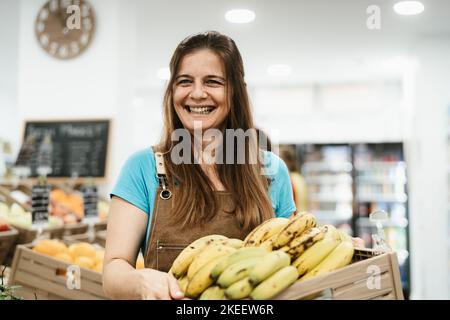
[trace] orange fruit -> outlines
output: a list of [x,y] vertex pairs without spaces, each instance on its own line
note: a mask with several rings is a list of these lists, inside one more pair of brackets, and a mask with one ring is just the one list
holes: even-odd
[[96,251],[95,261],[97,264],[101,262],[103,262],[105,253],[104,250],[100,250]]
[[145,268],[144,260],[142,255],[139,255],[137,260],[136,263],[136,269],[141,269]]
[[75,264],[88,269],[92,269],[94,267],[95,263],[93,259],[89,257],[83,256],[79,256],[74,260],[74,264]]
[[80,242],[82,243],[76,243],[69,246],[69,254],[73,257],[71,258],[76,259],[78,257],[83,256],[88,257],[95,261],[97,254],[95,249],[91,244],[84,242]]
[[46,240],[41,240],[36,244],[32,250],[46,255],[53,256],[54,256],[59,253],[63,253],[68,251],[67,246],[63,243],[57,240],[53,240],[45,239]]
[[62,252],[57,254],[53,257],[55,258],[63,261],[69,263],[73,263],[73,259],[72,258],[69,254],[65,252]]
[[97,272],[102,273],[103,269],[103,262],[100,262],[96,264],[92,269],[92,270]]

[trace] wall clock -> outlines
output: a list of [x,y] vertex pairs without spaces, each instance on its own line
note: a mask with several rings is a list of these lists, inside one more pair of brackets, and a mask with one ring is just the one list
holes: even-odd
[[70,59],[78,56],[83,53],[92,41],[95,29],[95,16],[91,5],[86,0],[50,0],[45,3],[38,13],[35,23],[35,34],[40,45],[48,54],[58,59]]

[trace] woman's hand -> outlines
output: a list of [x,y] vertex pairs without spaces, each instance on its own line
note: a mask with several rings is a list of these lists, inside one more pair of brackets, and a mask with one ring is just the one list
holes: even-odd
[[183,299],[184,295],[179,288],[177,280],[170,274],[153,269],[141,269],[133,271],[133,272],[138,282],[137,284],[138,292],[142,300],[151,300],[155,299],[160,300]]
[[363,239],[358,237],[354,237],[356,238],[352,238],[352,242],[354,247],[357,248],[365,248],[365,243]]

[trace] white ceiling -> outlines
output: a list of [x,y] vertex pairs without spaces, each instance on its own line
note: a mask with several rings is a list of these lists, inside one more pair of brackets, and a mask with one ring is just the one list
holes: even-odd
[[[373,63],[385,59],[415,55],[411,48],[416,38],[434,35],[450,35],[450,0],[422,0],[425,6],[425,12],[417,16],[400,16],[394,13],[392,7],[396,1],[392,0],[198,0],[189,1],[175,0],[138,0],[138,60],[141,72],[139,77],[146,80],[148,84],[157,84],[162,82],[155,77],[159,67],[167,66],[174,48],[187,35],[206,30],[216,30],[231,36],[239,47],[245,63],[247,79],[250,85],[279,84],[289,84],[310,82],[347,81],[366,79],[398,77],[399,72],[390,66],[384,69]],[[257,16],[254,22],[242,25],[230,24],[223,18],[227,9],[244,8],[254,10]],[[292,65],[293,73],[287,79],[271,78],[266,75],[266,67],[273,63],[286,63]],[[381,10],[381,30],[369,30],[366,26],[367,6],[377,4]],[[394,61],[394,67],[399,64]]]

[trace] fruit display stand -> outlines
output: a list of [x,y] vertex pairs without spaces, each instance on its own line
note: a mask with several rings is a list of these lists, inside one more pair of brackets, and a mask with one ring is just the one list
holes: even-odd
[[353,262],[347,266],[327,274],[301,282],[296,282],[273,299],[279,300],[298,300],[316,296],[321,294],[323,299],[344,300],[370,300],[374,299],[393,300],[404,300],[402,289],[399,267],[396,253],[385,253],[377,252],[371,249],[356,249],[353,258]]
[[106,230],[107,226],[107,221],[98,221],[100,222],[96,222],[93,227],[95,232]]
[[11,249],[15,244],[19,233],[16,229],[12,228],[10,229],[12,230],[4,231],[0,232],[0,265],[4,265],[2,264],[5,263],[7,256]]
[[79,234],[83,234],[87,232],[89,227],[89,225],[85,223],[81,222],[78,223],[72,224],[65,224],[64,227],[64,236],[68,235],[67,236]]
[[105,247],[106,241],[106,230],[102,230],[104,231],[99,231],[95,233],[95,242],[99,244],[104,247]]
[[62,300],[100,300],[107,299],[103,291],[102,284],[102,274],[81,267],[80,279],[81,289],[69,289],[67,286],[67,280],[65,273],[70,264],[46,255],[31,250],[32,244],[17,246],[11,270],[11,274],[9,280],[9,285],[17,285],[22,286],[15,291],[16,295],[20,296],[26,299]]

